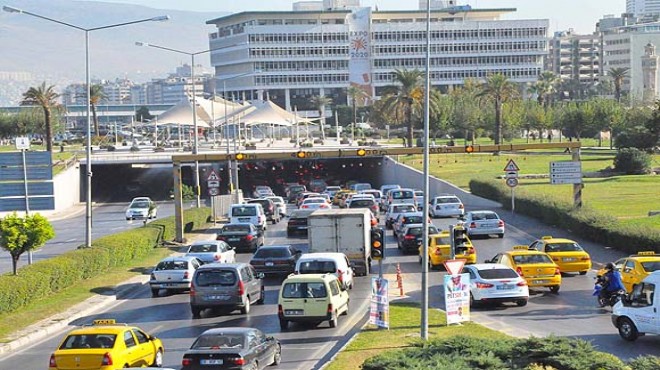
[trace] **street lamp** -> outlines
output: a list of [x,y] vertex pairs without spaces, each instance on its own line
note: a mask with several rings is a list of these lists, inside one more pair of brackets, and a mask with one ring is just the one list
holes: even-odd
[[85,64],[86,98],[87,129],[86,146],[86,222],[85,247],[91,247],[92,235],[92,202],[91,198],[92,194],[91,147],[91,115],[90,92],[91,85],[90,80],[89,36],[89,32],[100,30],[130,25],[140,23],[154,21],[158,22],[162,21],[166,21],[170,19],[169,15],[160,16],[138,20],[96,27],[90,28],[86,28],[68,23],[58,20],[20,9],[8,6],[3,6],[3,10],[10,13],[16,13],[28,15],[79,30],[85,32]]

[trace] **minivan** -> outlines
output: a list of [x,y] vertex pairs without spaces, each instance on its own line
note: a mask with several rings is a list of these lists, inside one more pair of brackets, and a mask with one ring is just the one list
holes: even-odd
[[194,273],[190,290],[190,305],[193,318],[200,318],[203,310],[209,308],[217,308],[229,311],[240,309],[242,314],[248,314],[252,303],[263,304],[265,296],[264,286],[262,280],[265,275],[256,273],[253,267],[246,263],[233,263],[229,264],[219,263],[212,263],[200,266]]
[[251,204],[235,204],[231,205],[228,214],[230,219],[230,223],[238,223],[245,222],[252,223],[256,228],[262,232],[266,230],[267,218],[261,204],[257,203],[253,203]]
[[301,255],[295,266],[295,274],[317,274],[330,273],[335,275],[338,279],[343,287],[349,289],[353,289],[353,279],[354,273],[350,263],[347,257],[344,253],[308,253]]
[[390,190],[388,194],[388,205],[399,204],[411,204],[417,207],[415,194],[413,189],[402,188],[400,189]]
[[282,283],[278,300],[278,316],[281,330],[287,330],[289,322],[309,322],[317,324],[324,321],[328,321],[331,328],[337,327],[338,315],[348,314],[349,295],[334,274],[308,274],[296,275],[292,274]]

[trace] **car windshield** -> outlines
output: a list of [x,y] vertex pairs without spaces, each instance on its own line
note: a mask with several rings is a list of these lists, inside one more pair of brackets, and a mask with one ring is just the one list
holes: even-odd
[[[422,227],[413,227],[409,228],[406,234],[409,235],[418,236],[422,236],[423,231]],[[438,230],[433,226],[429,226],[428,231],[429,229],[429,234],[434,234],[438,233]]]
[[472,213],[472,220],[478,221],[479,220],[496,220],[500,218],[494,213]]
[[641,262],[642,267],[645,271],[650,273],[656,271],[660,270],[660,261],[650,261],[646,262]]
[[403,206],[394,206],[393,209],[393,213],[403,213],[407,212],[416,211],[415,207],[412,205],[405,205]]
[[195,341],[191,347],[191,349],[218,349],[227,348],[238,349],[242,349],[244,345],[244,339],[243,335],[239,334],[211,334],[209,335],[202,335]]
[[452,197],[443,197],[441,198],[437,198],[437,203],[447,204],[450,203],[460,203],[460,201],[458,198]]
[[509,279],[518,278],[518,274],[514,270],[510,269],[499,268],[495,269],[491,269],[479,270],[478,273],[483,279]]
[[227,224],[222,228],[222,232],[249,232],[250,230],[250,225],[231,224]]
[[406,216],[408,217],[403,217],[402,222],[403,223],[405,224],[422,223],[423,219],[423,216]]
[[157,266],[155,270],[157,271],[170,270],[187,270],[188,268],[188,262],[186,261],[161,261]]
[[449,245],[449,243],[448,239],[445,239],[445,237],[435,236],[434,239],[435,245]]
[[190,246],[188,253],[208,253],[217,252],[217,245],[213,244],[195,244]]
[[513,259],[516,264],[553,264],[552,260],[546,255],[542,254],[528,254],[526,255],[519,255],[513,256]]
[[302,274],[329,273],[333,273],[337,272],[334,261],[304,261],[299,264],[298,272]]
[[110,348],[114,347],[114,343],[116,338],[116,334],[81,334],[77,335],[69,335],[58,349],[79,349],[94,348],[98,349],[105,348]]
[[545,247],[545,252],[566,252],[583,251],[583,249],[576,243],[550,243]]
[[325,286],[322,282],[297,282],[293,283],[286,283],[282,289],[282,298],[322,298],[327,297],[327,292]]
[[415,197],[412,191],[394,191],[391,193],[393,199],[407,199]]
[[303,204],[320,203],[324,203],[327,201],[323,198],[307,198],[303,203]]
[[130,208],[149,208],[149,202],[145,200],[141,200],[139,201],[135,201],[131,203]]
[[236,217],[247,216],[254,216],[258,213],[257,212],[255,207],[236,207],[232,209],[232,216]]
[[212,286],[216,285],[227,286],[233,286],[236,282],[236,276],[233,270],[201,270],[201,269],[197,271],[197,285],[202,286]]
[[280,258],[292,256],[288,248],[265,248],[261,247],[263,248],[258,249],[256,253],[254,254],[254,258]]

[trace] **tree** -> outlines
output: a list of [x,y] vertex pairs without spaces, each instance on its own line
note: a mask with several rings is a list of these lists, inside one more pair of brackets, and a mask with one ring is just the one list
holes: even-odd
[[559,79],[553,72],[549,71],[545,71],[539,75],[538,80],[530,87],[529,92],[537,95],[537,100],[538,104],[544,107],[548,106],[550,102],[550,98],[557,92],[557,84],[559,83]]
[[24,218],[20,217],[15,212],[1,219],[0,220],[0,247],[8,251],[12,257],[13,274],[17,276],[17,265],[20,257],[24,252],[35,250],[43,246],[46,242],[55,236],[54,229],[47,219],[38,213],[33,215],[26,215]]
[[104,89],[102,85],[98,84],[90,85],[89,96],[91,109],[93,118],[94,130],[94,135],[99,136],[100,134],[98,119],[96,110],[96,106],[101,102],[107,98],[106,94],[104,93]]
[[614,84],[615,90],[615,99],[620,103],[621,95],[621,88],[623,84],[624,79],[628,77],[629,68],[620,67],[611,68],[608,72],[608,74],[612,80]]
[[325,124],[325,106],[332,104],[332,99],[328,97],[319,95],[317,96],[313,96],[309,101],[315,106],[318,111],[320,119],[319,123],[321,130],[321,140],[325,140],[324,126]]
[[20,105],[37,105],[42,108],[44,115],[44,121],[46,141],[46,150],[52,153],[52,135],[53,131],[52,124],[52,111],[58,104],[56,99],[60,96],[54,90],[54,85],[48,86],[47,87],[44,81],[40,86],[34,87],[30,87],[23,95],[23,99]]
[[140,122],[145,122],[154,118],[155,116],[151,114],[149,110],[146,106],[142,106],[136,110],[135,115],[135,121]]
[[503,131],[502,122],[502,107],[504,103],[518,96],[518,90],[516,84],[508,80],[506,76],[500,73],[489,75],[485,82],[480,86],[480,90],[477,96],[489,100],[494,104],[495,112],[495,144],[497,145],[502,143],[502,135]]
[[[347,90],[347,96],[349,97],[352,108],[353,115],[352,119],[353,137],[354,135],[355,125],[357,122],[357,104],[359,98],[365,99],[370,98],[366,92],[358,87],[353,85],[350,85]],[[354,139],[354,137],[351,138]]]
[[413,147],[413,142],[414,123],[413,118],[414,112],[413,110],[415,106],[422,108],[422,101],[424,97],[424,92],[421,84],[424,73],[418,70],[398,70],[397,68],[394,72],[394,80],[397,85],[393,86],[390,93],[386,94],[383,98],[386,107],[395,113],[396,116],[403,117],[408,131],[407,138],[408,147]]
[[474,79],[466,79],[463,86],[454,90],[450,93],[454,103],[454,113],[452,118],[454,129],[461,132],[466,144],[469,138],[474,143],[477,129],[479,128],[483,121],[484,112],[481,110],[480,101],[477,97],[479,90],[478,82]]

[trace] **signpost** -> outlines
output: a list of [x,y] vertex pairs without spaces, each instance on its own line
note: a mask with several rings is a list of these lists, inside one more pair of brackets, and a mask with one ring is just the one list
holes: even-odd
[[0,153],[0,212],[13,211],[25,211],[28,215],[31,211],[44,210],[51,210],[55,209],[54,190],[52,180],[52,161],[50,152],[40,151],[29,151],[30,145],[29,137],[20,137],[15,139],[16,147],[21,152],[6,152]]
[[581,162],[577,161],[559,161],[557,162],[550,162],[550,180],[551,184],[582,184],[582,177]]
[[215,212],[214,199],[215,196],[219,195],[220,180],[215,168],[212,168],[207,177],[207,185],[208,193],[211,198],[211,208],[213,213],[212,215],[214,226],[216,222],[216,216]]
[[506,173],[505,177],[506,181],[506,185],[511,188],[511,210],[513,215],[515,208],[515,188],[518,184],[518,172],[520,169],[517,165],[513,159],[510,159],[504,169]]

